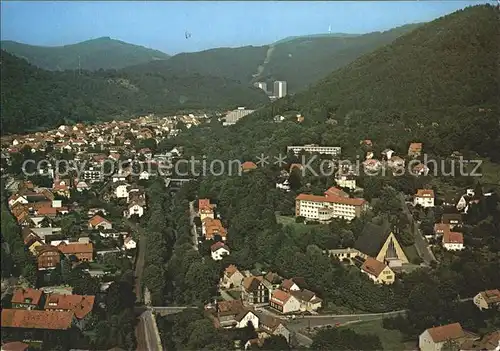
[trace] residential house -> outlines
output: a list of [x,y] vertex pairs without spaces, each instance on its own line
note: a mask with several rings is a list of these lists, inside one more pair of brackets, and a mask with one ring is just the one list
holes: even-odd
[[242,288],[242,301],[246,304],[250,305],[261,304],[265,304],[269,303],[271,284],[265,280],[262,276],[257,277],[255,276],[251,276],[243,279]]
[[24,204],[28,204],[29,200],[28,202],[27,196],[16,193],[9,197],[8,202],[9,207],[11,208],[17,203]]
[[487,309],[500,308],[500,289],[493,289],[479,292],[473,299],[474,303],[480,310]]
[[271,290],[273,290],[279,288],[282,283],[284,279],[278,274],[274,272],[269,272],[265,274],[264,279],[271,284]]
[[434,236],[440,236],[444,235],[445,232],[449,232],[450,230],[450,228],[448,224],[442,223],[435,223],[434,226]]
[[126,182],[126,180],[129,175],[129,173],[122,170],[120,170],[112,176],[112,181],[113,183],[120,182]]
[[35,310],[13,309],[2,309],[1,314],[1,324],[2,328],[42,329],[43,330],[66,330],[71,328],[74,322],[74,313],[70,311],[57,311]]
[[284,314],[295,312],[300,310],[300,303],[298,299],[294,297],[291,293],[279,289],[275,289],[272,294],[270,301],[270,306],[280,312]]
[[316,311],[322,307],[322,299],[318,297],[315,293],[309,290],[303,289],[304,290],[295,291],[293,290],[289,293],[298,300],[300,304],[300,311],[307,311],[312,312]]
[[39,309],[42,301],[43,291],[35,289],[29,288],[19,288],[14,291],[11,301],[12,308],[32,310],[33,309]]
[[210,240],[215,239],[216,235],[220,236],[221,240],[225,241],[227,236],[227,232],[226,230],[222,225],[221,221],[218,219],[213,219],[208,217],[203,220],[202,221],[202,234],[205,238],[205,240]]
[[363,164],[364,170],[369,173],[373,172],[377,172],[382,168],[382,164],[379,160],[371,158],[368,159],[363,162]]
[[383,263],[378,261],[371,257],[367,257],[363,263],[361,267],[361,271],[366,274],[367,274],[369,278],[378,284],[393,284],[395,280],[395,274],[390,267]]
[[293,279],[285,279],[281,284],[280,289],[286,292],[299,291],[300,291],[300,289],[299,285],[294,282]]
[[258,315],[260,323],[260,326],[257,332],[260,339],[265,339],[265,338],[273,335],[282,336],[286,339],[289,344],[290,342],[290,338],[291,334],[290,330],[286,326],[284,321],[280,319],[272,317],[270,315],[262,313]]
[[91,229],[110,230],[113,226],[111,222],[99,215],[95,215],[90,219],[88,221],[88,228]]
[[95,300],[95,296],[91,295],[76,295],[54,294],[49,294],[46,299],[45,305],[44,307],[46,311],[71,311],[76,318],[79,327],[83,327],[85,320],[93,310]]
[[212,260],[221,260],[226,256],[230,254],[230,252],[229,247],[224,244],[223,242],[218,242],[210,246]]
[[395,169],[404,168],[405,164],[405,160],[402,158],[398,156],[392,156],[388,161],[387,163],[390,168]]
[[1,345],[0,351],[27,351],[29,346],[29,344],[19,341],[14,341],[10,342],[7,342]]
[[421,156],[422,152],[422,143],[418,142],[411,142],[408,149],[408,156],[413,157],[417,157]]
[[447,213],[442,215],[442,217],[441,222],[449,226],[449,229],[453,229],[455,227],[461,227],[463,223],[462,219],[462,215],[458,213]]
[[116,198],[124,198],[128,199],[129,193],[129,189],[130,185],[127,183],[123,183],[119,182],[121,183],[116,183],[115,186],[114,194]]
[[198,202],[198,213],[201,221],[202,221],[206,218],[209,218],[214,219],[214,209],[215,205],[211,204],[209,199],[199,199]]
[[434,207],[434,191],[431,189],[418,189],[416,194],[414,197],[414,206],[420,205],[421,206],[425,208]]
[[479,340],[468,340],[462,343],[461,350],[474,351],[500,351],[500,330],[496,330],[496,331],[489,333],[485,335]]
[[137,247],[137,243],[136,242],[131,236],[128,236],[124,238],[124,241],[123,248],[127,250],[134,249]]
[[107,212],[104,208],[90,208],[87,213],[88,216],[91,217],[95,215],[100,212],[101,213],[106,216]]
[[464,331],[459,323],[454,323],[440,326],[427,329],[419,336],[419,349],[422,351],[440,351],[447,342],[453,342],[459,345],[468,340],[477,339],[477,337],[471,333]]
[[82,180],[75,180],[75,188],[78,192],[82,192],[91,188],[89,184],[86,181]]
[[383,150],[381,154],[385,160],[391,160],[393,153],[394,155],[394,150],[390,149],[386,149],[384,150]]
[[446,230],[443,235],[442,242],[443,247],[447,250],[450,251],[464,250],[464,241],[463,234],[459,232],[452,232],[448,230]]
[[257,168],[257,166],[254,162],[248,161],[247,161],[242,164],[241,165],[241,171],[244,172],[248,172]]
[[59,265],[61,257],[61,253],[58,248],[50,245],[41,245],[35,247],[38,269],[39,270],[46,270],[55,268]]
[[239,271],[235,265],[230,265],[225,269],[223,279],[222,277],[221,286],[225,288],[241,287],[244,277],[244,275]]
[[73,243],[67,244],[63,242],[56,247],[67,257],[74,256],[80,261],[85,262],[93,262],[93,243]]
[[415,175],[416,176],[424,175],[425,176],[429,173],[430,169],[424,164],[423,163],[419,163],[415,165],[414,165],[411,170],[411,174]]
[[366,258],[366,255],[360,252],[359,250],[351,248],[346,248],[344,249],[333,249],[325,251],[326,254],[330,257],[336,258],[340,261],[349,260],[349,261],[353,259],[358,256],[365,258]]
[[65,180],[55,179],[52,188],[53,193],[62,196],[66,197],[70,197],[70,184],[69,180]]
[[245,307],[240,300],[229,300],[227,301],[220,301],[216,302],[215,307],[211,307],[207,309],[210,317],[213,318],[215,326],[218,328],[245,328],[250,322],[256,330],[259,326],[259,320],[255,312]]
[[139,175],[139,180],[149,180],[150,176],[151,176],[149,172],[147,171],[142,171]]
[[356,178],[352,175],[337,175],[335,179],[336,183],[339,187],[346,188],[353,190],[357,189],[356,188]]
[[130,218],[135,215],[139,217],[141,217],[144,215],[145,209],[144,201],[140,201],[132,200],[128,205],[126,210],[124,212],[124,217],[129,218]]

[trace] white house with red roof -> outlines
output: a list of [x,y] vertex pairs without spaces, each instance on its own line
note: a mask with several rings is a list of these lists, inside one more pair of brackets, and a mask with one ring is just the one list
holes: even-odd
[[442,243],[443,246],[446,250],[451,251],[459,251],[464,249],[465,248],[463,234],[459,232],[453,232],[449,230],[445,230],[443,234]]
[[414,206],[420,205],[421,206],[425,208],[432,207],[434,207],[434,191],[431,189],[418,189],[417,192],[414,197]]
[[270,306],[275,309],[284,314],[299,311],[301,306],[301,305],[298,299],[294,297],[291,293],[279,289],[275,289],[271,296],[270,302]]
[[229,247],[222,242],[217,242],[211,246],[211,255],[212,259],[218,261],[218,260],[222,260],[225,256],[229,255],[230,253]]

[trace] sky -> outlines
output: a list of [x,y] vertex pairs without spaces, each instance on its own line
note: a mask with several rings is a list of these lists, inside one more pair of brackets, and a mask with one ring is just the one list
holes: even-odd
[[[36,1],[1,1],[1,40],[12,40],[34,45],[51,46],[65,45],[101,37],[107,37],[160,50],[169,54],[198,51],[216,47],[231,47],[249,45],[265,45],[289,36],[327,33],[330,25],[332,32],[352,33],[356,34],[387,30],[404,24],[429,21],[468,6],[489,1],[455,1],[451,0],[435,1],[401,1],[328,1],[178,1],[157,2],[137,1],[54,1],[50,2]],[[186,40],[185,31],[192,36]]]

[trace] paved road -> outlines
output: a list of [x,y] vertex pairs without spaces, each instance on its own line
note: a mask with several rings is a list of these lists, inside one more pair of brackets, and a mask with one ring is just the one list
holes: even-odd
[[403,210],[407,215],[415,242],[415,246],[418,253],[426,265],[430,265],[431,262],[436,260],[434,255],[431,250],[426,240],[419,229],[417,224],[416,224],[410,211],[409,210],[404,198],[403,194],[400,194],[400,199],[402,204]]
[[142,345],[138,343],[138,350],[162,350],[161,341],[153,315],[151,310],[146,310],[140,317],[140,321],[139,325],[142,329],[141,336],[142,336],[141,341],[143,341]]
[[198,240],[197,235],[196,226],[194,222],[194,218],[195,218],[197,214],[195,210],[194,209],[194,201],[190,201],[192,202],[189,202],[190,218],[191,231],[192,231],[193,248],[197,251],[198,251]]
[[328,326],[343,325],[357,323],[364,321],[379,320],[389,316],[393,316],[405,313],[405,310],[391,312],[375,314],[342,315],[319,316],[310,316],[298,317],[294,320],[289,320],[287,324],[288,328],[295,333],[297,341],[300,345],[309,346],[312,344],[312,339],[305,335],[306,328],[315,328]]

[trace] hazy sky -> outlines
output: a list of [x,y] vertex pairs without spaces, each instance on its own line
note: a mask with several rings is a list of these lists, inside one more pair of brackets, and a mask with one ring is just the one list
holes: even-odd
[[[170,54],[201,50],[216,47],[266,44],[288,36],[321,33],[327,33],[330,24],[332,32],[361,33],[388,29],[408,23],[428,21],[467,6],[489,1],[461,1],[446,0],[441,1],[375,2],[288,2],[284,1],[240,2],[221,1],[151,2],[115,1],[109,2],[59,1],[49,2],[1,1],[1,38],[36,45],[64,45],[104,36],[161,50]],[[191,38],[185,39],[186,30],[192,34]]]

